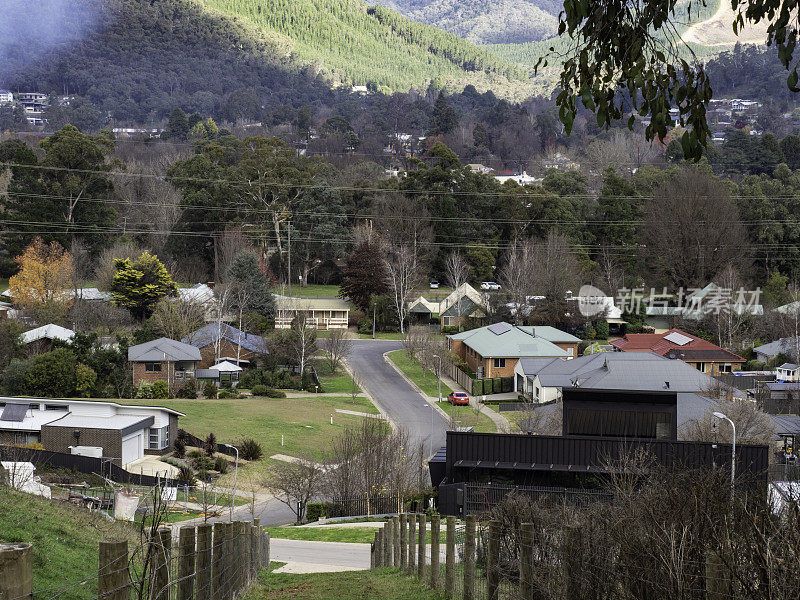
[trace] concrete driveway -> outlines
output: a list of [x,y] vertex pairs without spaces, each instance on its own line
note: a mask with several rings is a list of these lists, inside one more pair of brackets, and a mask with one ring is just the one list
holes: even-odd
[[296,573],[306,573],[363,570],[369,569],[370,563],[370,544],[362,543],[321,542],[297,540],[278,539],[272,538],[270,542],[270,560],[288,563],[275,572]]
[[395,423],[408,431],[415,446],[425,444],[425,453],[429,456],[445,445],[446,431],[448,423],[394,368],[384,360],[384,353],[402,348],[402,344],[396,341],[353,340],[353,349],[348,359],[348,364],[357,376],[360,384],[372,397],[384,413]]

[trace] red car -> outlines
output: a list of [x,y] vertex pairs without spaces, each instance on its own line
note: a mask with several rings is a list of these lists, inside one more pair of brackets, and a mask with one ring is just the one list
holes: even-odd
[[450,403],[454,405],[469,405],[469,397],[467,393],[461,392],[452,392],[447,398]]

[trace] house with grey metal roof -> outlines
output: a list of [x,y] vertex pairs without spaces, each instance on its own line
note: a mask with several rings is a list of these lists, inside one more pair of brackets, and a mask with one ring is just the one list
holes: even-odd
[[776,376],[778,381],[787,382],[800,382],[800,367],[798,364],[786,362],[776,368]]
[[209,369],[216,363],[225,360],[238,364],[248,364],[260,356],[269,354],[263,337],[252,333],[248,333],[225,323],[214,322],[202,327],[180,341],[200,349],[202,359],[197,366],[198,369]]
[[134,386],[161,380],[165,381],[170,389],[174,391],[180,388],[185,381],[194,379],[196,366],[202,359],[200,349],[186,343],[163,337],[128,348],[128,360],[132,365]]
[[[601,353],[581,356],[573,360],[553,360],[547,363],[521,365],[528,370],[523,373],[524,378],[515,377],[518,392],[526,394],[535,402],[547,402],[558,399],[561,395],[561,390],[567,387],[573,387],[633,391],[659,391],[666,390],[685,393],[695,393],[718,388],[721,384],[716,379],[700,372],[682,361],[670,359],[653,353],[638,352],[634,353]],[[746,396],[743,392],[730,388],[735,396]]]
[[511,377],[519,360],[526,358],[571,358],[576,356],[579,338],[551,327],[518,327],[505,322],[494,324],[447,336],[448,348],[460,357],[478,377]]
[[784,337],[760,346],[758,346],[753,349],[756,355],[758,361],[766,363],[780,354],[790,358],[800,358],[800,337]]

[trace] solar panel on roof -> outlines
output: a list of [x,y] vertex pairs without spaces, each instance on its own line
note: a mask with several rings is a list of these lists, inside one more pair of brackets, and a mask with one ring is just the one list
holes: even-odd
[[489,326],[487,329],[496,335],[501,335],[511,330],[513,328],[510,324],[503,322],[497,323]]
[[17,404],[9,403],[4,407],[0,420],[4,421],[19,422],[23,421],[29,407],[29,404]]
[[673,332],[663,338],[677,345],[682,346],[692,341],[692,338],[676,332]]

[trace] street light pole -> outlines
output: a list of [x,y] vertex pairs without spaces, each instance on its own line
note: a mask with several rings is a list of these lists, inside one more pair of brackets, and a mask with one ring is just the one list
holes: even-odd
[[441,389],[442,364],[442,359],[441,354],[439,354],[438,359],[439,363],[438,384],[438,401],[440,404],[442,400]]
[[230,444],[225,444],[226,447],[234,449],[236,453],[235,471],[234,480],[234,485],[232,498],[231,505],[231,521],[233,518],[233,514],[235,502],[236,489],[237,483],[238,473],[238,469],[239,453],[238,448]]
[[736,428],[734,422],[722,412],[714,412],[713,415],[717,418],[726,420],[731,424],[733,435],[732,447],[731,464],[731,504],[733,504],[734,497],[735,481],[736,435]]

